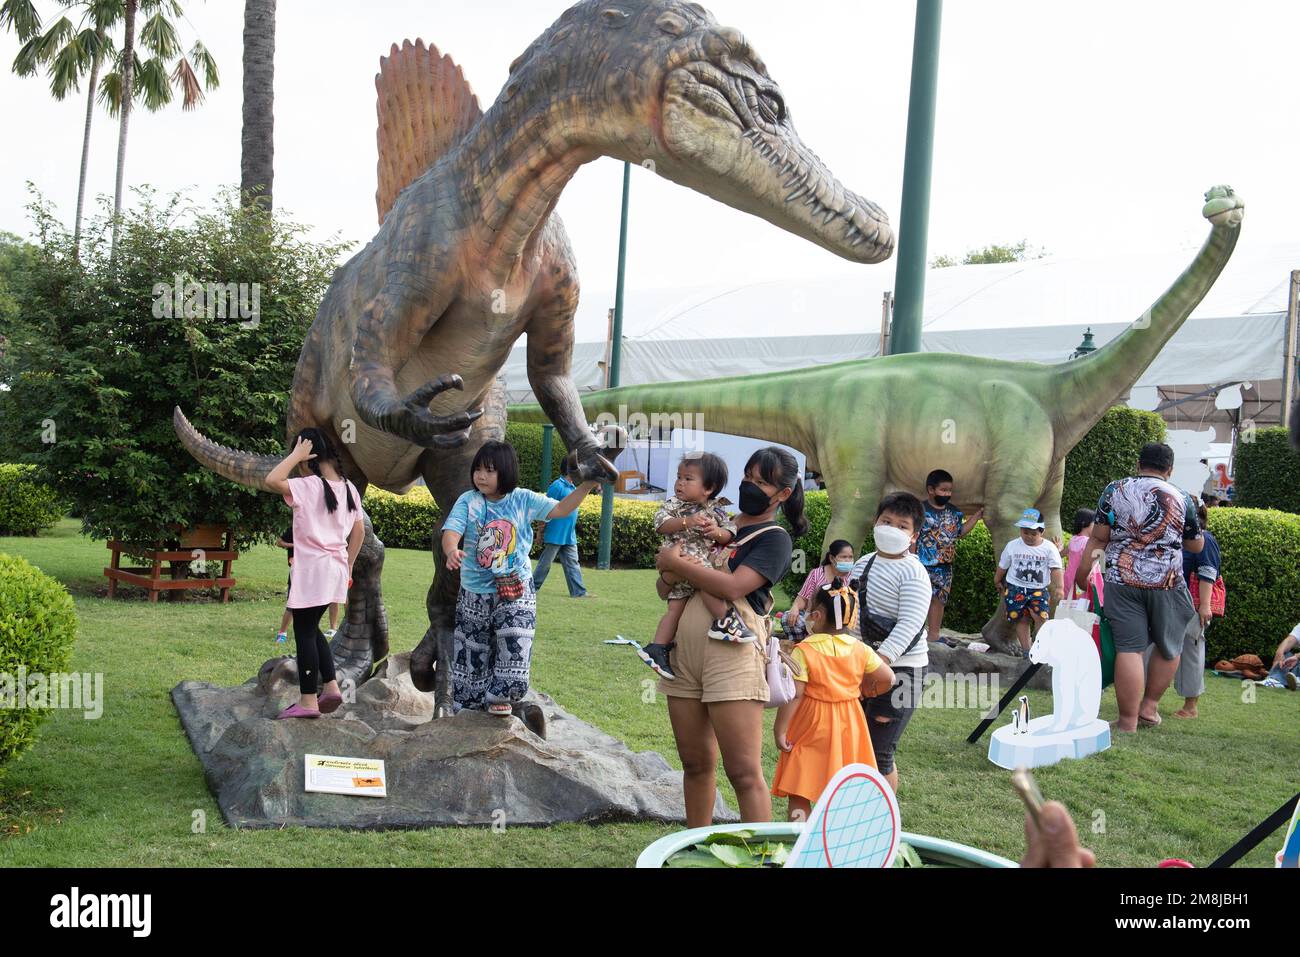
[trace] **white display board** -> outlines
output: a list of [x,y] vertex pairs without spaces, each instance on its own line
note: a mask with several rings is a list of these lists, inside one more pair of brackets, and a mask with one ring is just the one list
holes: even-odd
[[385,764],[383,760],[310,754],[305,754],[305,791],[312,792],[377,797],[387,797]]

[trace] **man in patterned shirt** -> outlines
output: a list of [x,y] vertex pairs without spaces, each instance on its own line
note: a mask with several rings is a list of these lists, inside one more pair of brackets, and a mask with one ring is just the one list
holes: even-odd
[[[1174,462],[1173,449],[1162,443],[1147,443],[1140,452],[1137,475],[1110,483],[1102,494],[1086,553],[1092,555],[1105,548],[1105,593],[1104,612],[1113,633],[1116,651],[1115,686],[1120,715],[1117,731],[1134,732],[1139,724],[1150,728],[1161,723],[1157,704],[1177,671],[1184,636],[1196,612],[1182,575],[1182,550],[1198,554],[1205,545],[1192,499],[1169,482]],[[1080,562],[1075,584],[1084,589],[1091,561]],[[1144,688],[1143,651],[1152,643],[1159,654],[1152,654]]]

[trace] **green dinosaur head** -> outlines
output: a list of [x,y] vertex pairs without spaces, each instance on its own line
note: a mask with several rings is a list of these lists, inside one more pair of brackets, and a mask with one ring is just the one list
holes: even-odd
[[895,241],[887,216],[876,204],[846,189],[797,135],[780,89],[740,31],[720,25],[701,5],[670,0],[587,0],[570,8],[514,62],[503,96],[507,101],[520,91],[521,111],[539,109],[563,113],[561,128],[573,143],[647,167],[659,175],[766,220],[850,260],[871,263],[889,258]]

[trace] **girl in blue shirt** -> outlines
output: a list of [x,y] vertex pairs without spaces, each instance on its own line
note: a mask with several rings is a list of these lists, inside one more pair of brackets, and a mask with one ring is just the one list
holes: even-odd
[[537,492],[518,487],[518,460],[512,445],[490,440],[479,449],[471,465],[472,488],[457,499],[444,523],[441,541],[448,571],[460,571],[460,588],[457,605],[451,673],[454,709],[471,708],[502,716],[512,715],[512,703],[521,701],[528,692],[532,643],[536,625],[536,598],[528,559],[533,537],[532,521],[569,515],[597,482],[585,482],[559,502]]

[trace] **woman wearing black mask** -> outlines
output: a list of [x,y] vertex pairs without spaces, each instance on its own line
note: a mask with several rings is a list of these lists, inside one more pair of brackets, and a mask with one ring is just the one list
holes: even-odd
[[670,659],[676,679],[660,682],[659,689],[668,699],[669,715],[684,773],[684,793],[688,828],[711,824],[716,792],[716,765],[720,750],[726,774],[737,794],[742,821],[771,820],[770,794],[762,771],[763,713],[768,698],[763,649],[770,631],[771,586],[789,571],[793,545],[790,534],[774,520],[778,506],[797,537],[807,532],[800,471],[792,454],[782,448],[768,447],[756,451],[747,462],[739,493],[741,514],[736,519],[737,532],[721,568],[702,566],[683,557],[677,546],[664,546],[657,555],[657,568],[690,580],[700,592],[707,592],[731,602],[756,641],[717,640],[709,635],[713,621],[697,592],[683,611]]

